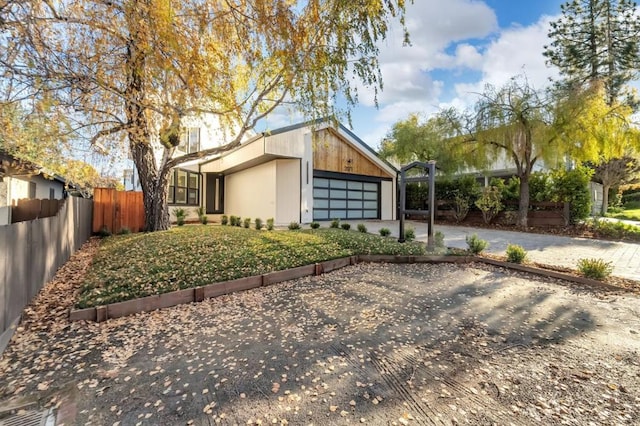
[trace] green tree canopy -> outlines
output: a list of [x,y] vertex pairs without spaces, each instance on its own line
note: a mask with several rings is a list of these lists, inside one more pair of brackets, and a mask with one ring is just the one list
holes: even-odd
[[407,119],[396,122],[381,145],[380,155],[386,159],[394,159],[401,163],[405,164],[415,161],[425,161],[435,160],[439,170],[449,174],[458,170],[463,164],[462,159],[457,155],[448,124],[443,115],[436,115],[424,121],[419,114],[411,114]]
[[612,104],[622,96],[631,96],[625,85],[637,78],[640,67],[640,16],[637,12],[637,4],[630,0],[571,0],[561,6],[562,16],[551,24],[549,35],[551,42],[545,49],[544,54],[550,64],[558,67],[566,85],[584,87],[586,83],[601,81],[605,84],[607,103]]

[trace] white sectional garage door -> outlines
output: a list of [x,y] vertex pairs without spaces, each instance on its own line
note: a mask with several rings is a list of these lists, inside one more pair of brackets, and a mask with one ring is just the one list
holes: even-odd
[[345,179],[314,177],[313,182],[313,220],[352,219],[380,219],[380,183]]

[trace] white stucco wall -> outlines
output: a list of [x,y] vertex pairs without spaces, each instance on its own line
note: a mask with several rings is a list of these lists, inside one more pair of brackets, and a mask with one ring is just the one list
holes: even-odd
[[301,165],[300,188],[300,199],[301,223],[309,223],[313,221],[313,156],[312,135],[310,131],[302,136],[303,138],[304,149],[300,165]]
[[37,176],[25,177],[18,177],[4,178],[9,181],[8,183],[8,205],[20,199],[29,198],[29,183],[33,181],[36,185],[36,190],[35,199],[50,199],[50,189],[54,189],[54,199],[62,199],[64,186],[61,182],[55,180],[47,179],[38,175]]
[[300,160],[296,159],[280,159],[276,161],[276,210],[275,221],[277,225],[287,225],[292,222],[301,222],[300,178]]
[[230,174],[225,176],[225,214],[239,216],[243,218],[249,217],[253,220],[258,217],[265,221],[270,218],[276,218],[277,161],[272,161],[236,173]]
[[380,195],[381,199],[380,206],[381,204],[380,210],[381,220],[395,220],[396,212],[396,200],[395,202],[396,195],[395,186],[396,188],[395,180],[391,181],[381,181],[381,193]]

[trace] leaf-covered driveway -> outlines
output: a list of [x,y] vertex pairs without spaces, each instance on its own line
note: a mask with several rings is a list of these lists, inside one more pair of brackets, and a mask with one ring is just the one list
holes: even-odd
[[[166,424],[313,424],[317,425],[368,424],[560,424],[631,424],[640,417],[639,302],[638,296],[602,294],[484,266],[361,264],[318,277],[310,277],[212,300],[109,321],[103,324],[66,322],[63,303],[73,291],[73,277],[82,272],[81,257],[67,265],[58,279],[48,286],[30,310],[0,364],[0,392],[3,398],[15,395],[35,395],[43,405],[75,405],[75,418],[67,417],[67,423],[105,425]],[[47,314],[52,300],[63,307]]]

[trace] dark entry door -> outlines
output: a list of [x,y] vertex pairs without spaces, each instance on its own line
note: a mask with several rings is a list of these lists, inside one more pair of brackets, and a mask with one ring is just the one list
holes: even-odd
[[224,176],[212,174],[206,174],[206,214],[220,214],[224,213]]

